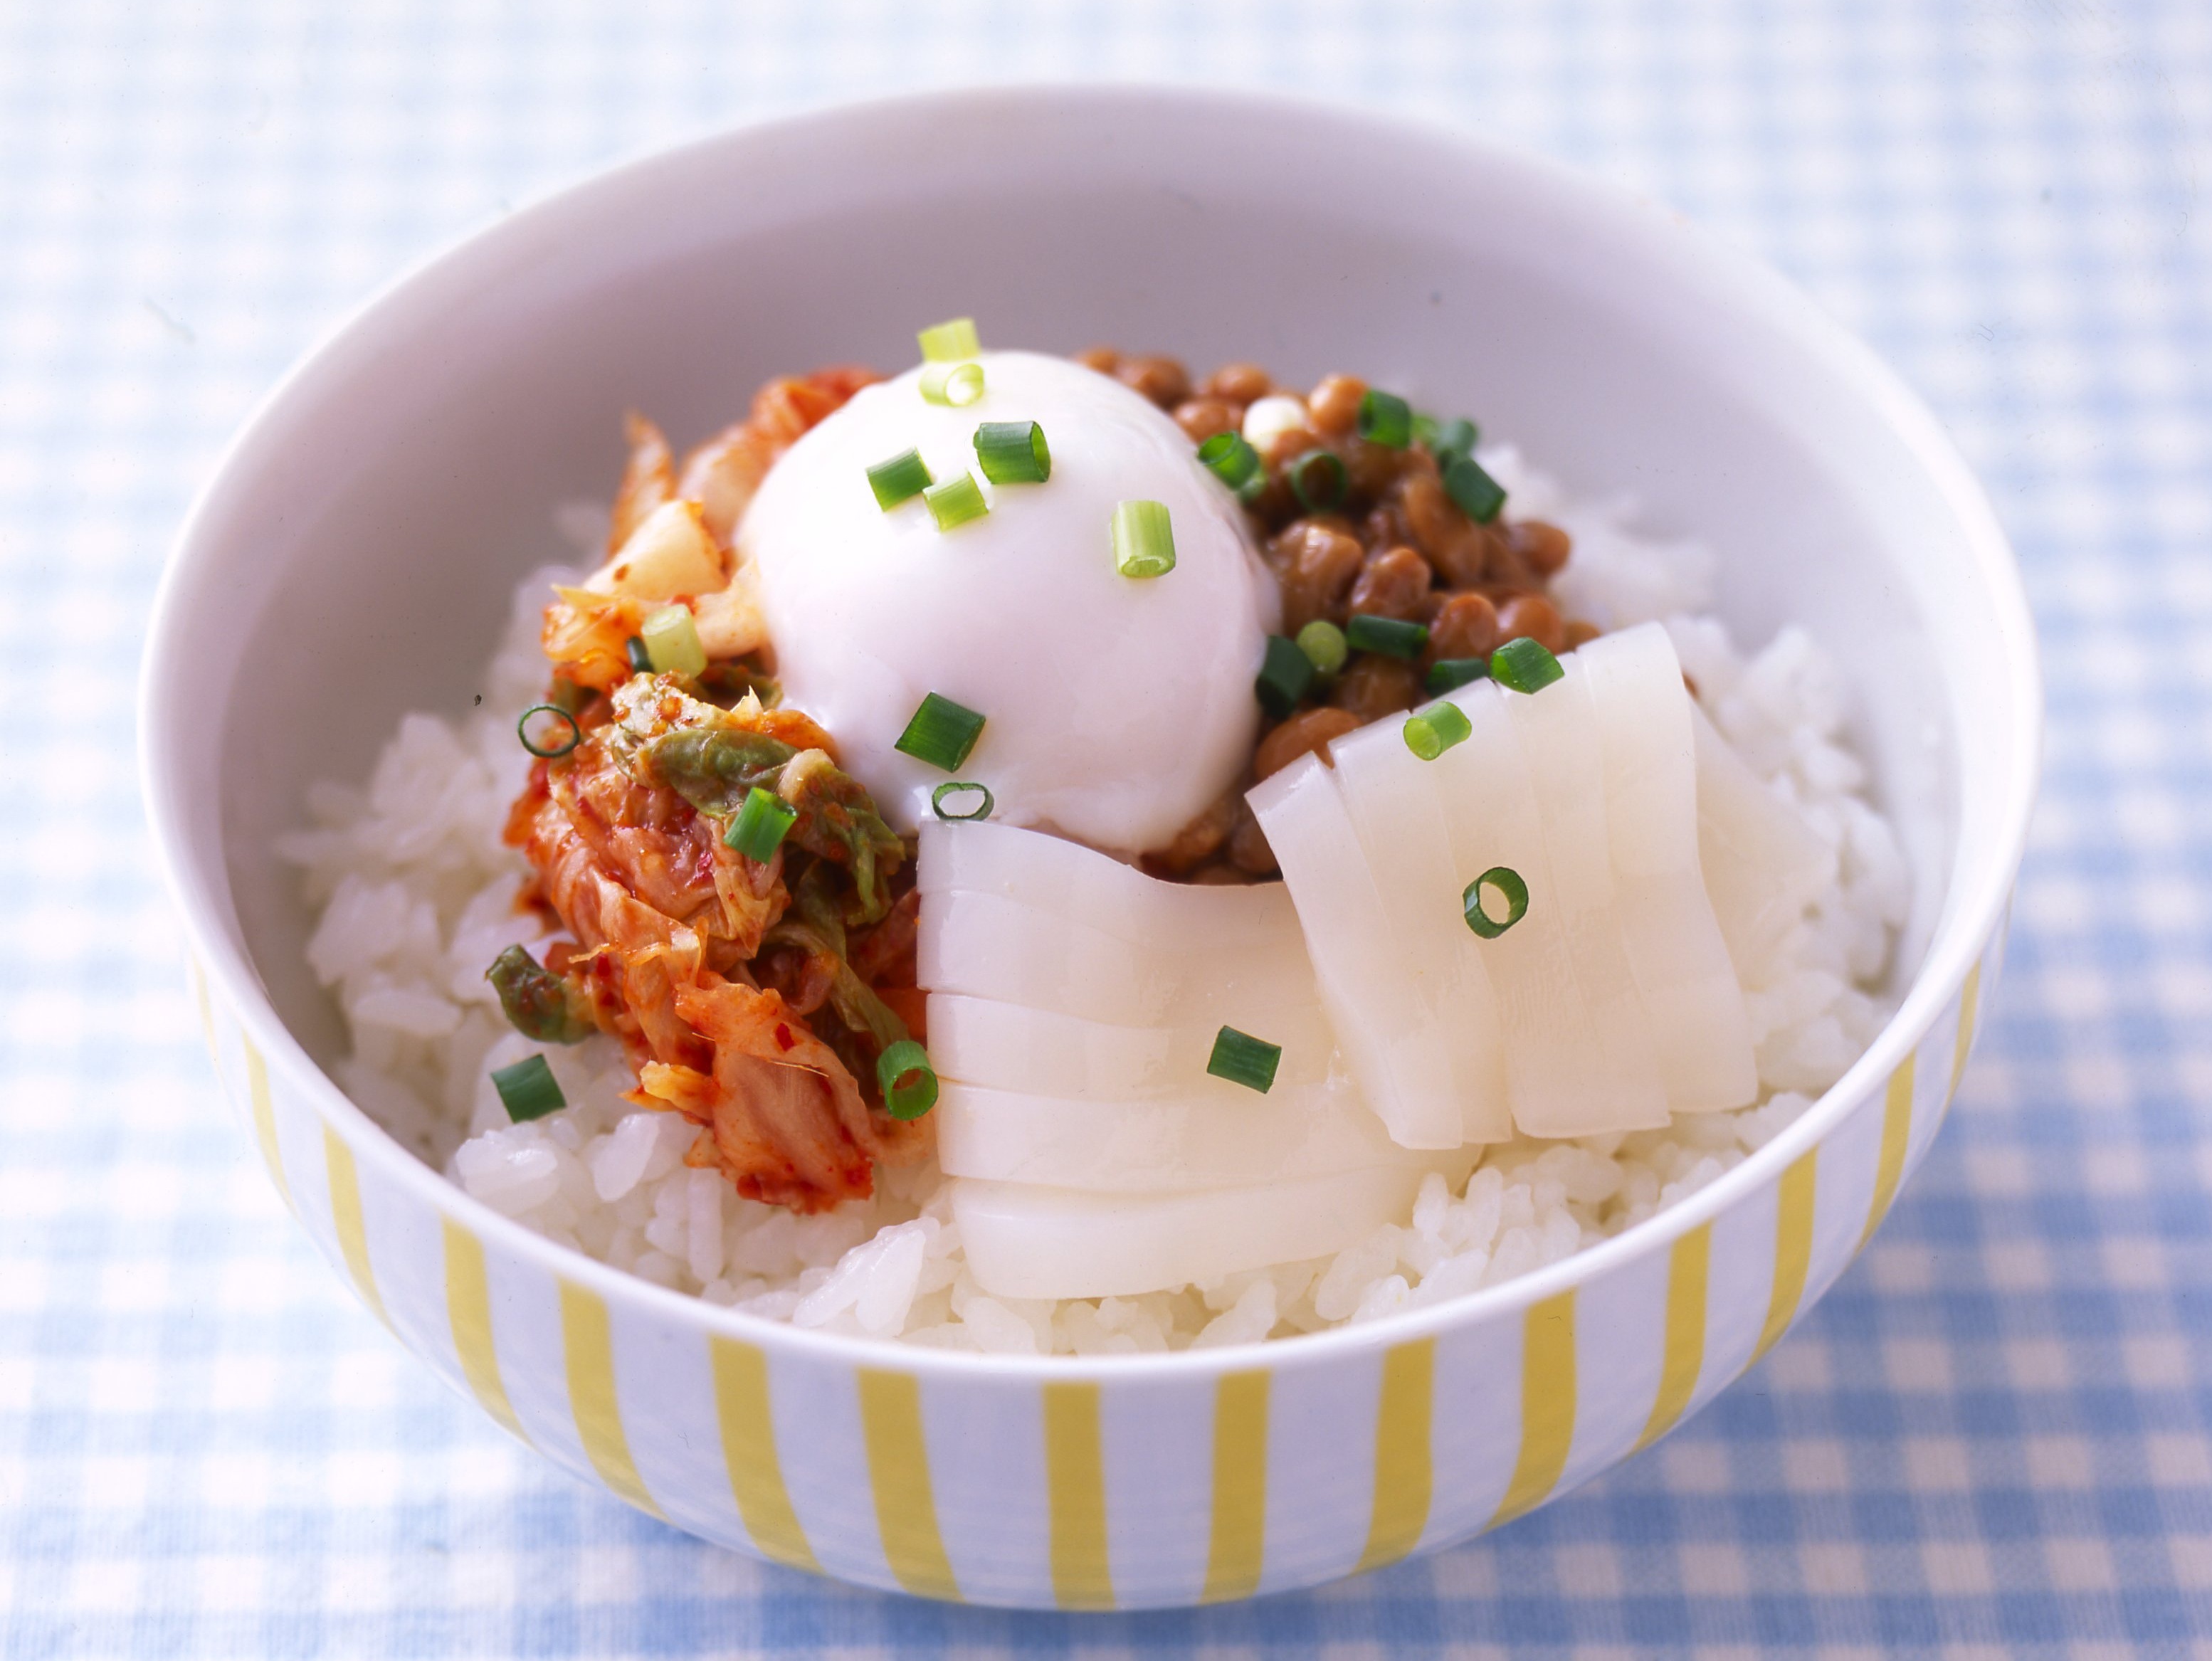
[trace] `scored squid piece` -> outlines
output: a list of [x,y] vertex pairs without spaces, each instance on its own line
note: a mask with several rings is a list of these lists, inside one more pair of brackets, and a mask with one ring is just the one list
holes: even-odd
[[1648,624],[1589,642],[1572,655],[1595,710],[1605,778],[1605,801],[1622,944],[1650,1018],[1662,1080],[1672,1111],[1705,1111],[1743,1106],[1757,1098],[1758,1081],[1749,1022],[1739,981],[1710,898],[1699,861],[1698,780],[1689,697],[1671,641],[1662,625]]
[[983,1290],[996,1297],[1053,1299],[1131,1296],[1215,1279],[1230,1273],[1337,1253],[1407,1214],[1426,1171],[1441,1171],[1455,1187],[1468,1177],[1477,1153],[1472,1148],[1383,1166],[1261,1185],[1168,1194],[1085,1194],[1036,1185],[955,1178],[950,1184],[951,1203],[972,1274]]
[[[927,1005],[928,1050],[939,1078],[1006,1092],[1080,1101],[1122,1102],[1187,1099],[1196,1088],[1241,1092],[1243,1088],[1208,1076],[1206,1070],[1220,1025],[1121,1025],[959,994],[932,992]],[[1253,1005],[1224,1022],[1282,1047],[1270,1099],[1279,1099],[1288,1088],[1321,1084],[1331,1078],[1334,1043],[1310,986],[1303,1007]]]
[[1301,925],[1322,1001],[1355,1078],[1395,1142],[1412,1148],[1442,1149],[1458,1147],[1466,1140],[1461,1088],[1448,1031],[1422,1001],[1408,994],[1404,953],[1378,885],[1378,871],[1362,845],[1332,770],[1317,756],[1307,755],[1258,784],[1247,796],[1279,865]]
[[1744,985],[1764,986],[1773,955],[1810,901],[1833,884],[1838,855],[1790,806],[1773,795],[1692,701],[1691,716],[1696,760],[1698,854],[1706,891],[1736,973]]
[[1409,750],[1399,720],[1381,721],[1338,739],[1329,747],[1338,788],[1370,865],[1383,879],[1376,885],[1384,906],[1380,920],[1397,940],[1405,992],[1425,1006],[1447,1047],[1462,1141],[1486,1142],[1509,1140],[1515,1134],[1505,1078],[1503,1037],[1497,1005],[1478,940],[1466,927],[1459,897],[1465,880],[1455,877],[1450,835],[1430,764]]

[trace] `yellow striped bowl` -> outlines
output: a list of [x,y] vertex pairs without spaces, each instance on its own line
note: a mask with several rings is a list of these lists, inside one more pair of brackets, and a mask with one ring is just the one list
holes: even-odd
[[[1994,979],[2034,779],[2039,709],[2033,642],[2009,556],[1982,498],[1932,420],[1886,372],[1779,283],[1647,208],[1545,166],[1443,136],[1304,106],[1206,94],[1059,89],[915,100],[738,132],[624,168],[518,216],[419,271],[341,329],[271,397],[202,497],[166,581],[144,678],[143,770],[157,837],[192,946],[194,991],[216,1067],[301,1226],[393,1335],[506,1428],[586,1480],[710,1541],[871,1586],[994,1604],[1091,1609],[1185,1604],[1317,1584],[1502,1524],[1659,1437],[1770,1349],[1867,1241],[1942,1125]],[[1721,551],[1725,610],[1750,634],[1801,619],[1850,666],[1883,800],[1903,830],[1919,891],[1899,957],[1900,1013],[1851,1073],[1788,1134],[1708,1189],[1624,1236],[1516,1282],[1416,1313],[1280,1345],[1159,1357],[991,1359],[866,1344],[750,1320],[629,1278],[536,1237],[468,1199],[384,1135],[329,1080],[342,1035],[301,959],[308,913],[269,850],[313,777],[360,776],[404,707],[465,705],[509,587],[533,560],[546,505],[604,480],[611,418],[630,402],[703,431],[769,371],[842,356],[898,361],[909,323],[972,309],[995,338],[1060,347],[1103,336],[1216,358],[1269,350],[1292,375],[1349,364],[1435,395],[1479,386],[1485,414],[1580,484],[1633,479],[1659,518],[1696,527]]]

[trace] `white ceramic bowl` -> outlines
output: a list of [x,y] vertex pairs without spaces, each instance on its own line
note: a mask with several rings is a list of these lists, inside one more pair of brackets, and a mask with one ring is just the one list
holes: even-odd
[[[1780,281],[1640,200],[1468,139],[1303,104],[1196,92],[1060,89],[971,94],[848,109],[734,132],[618,169],[501,222],[399,283],[332,336],[271,395],[199,501],[167,574],[144,677],[146,788],[219,1069],[301,1224],[371,1308],[437,1372],[557,1463],[708,1539],[873,1586],[1025,1607],[1170,1605],[1306,1585],[1468,1536],[1559,1494],[1662,1433],[1752,1364],[1850,1262],[1937,1131],[1990,985],[2033,787],[2040,712],[2030,624],[2001,531],[1937,423],[1888,372]],[[1100,339],[1207,362],[1251,356],[1297,385],[1340,366],[1479,415],[1581,493],[1635,492],[1661,526],[1698,532],[1721,551],[1724,615],[1749,642],[1800,621],[1847,666],[1882,801],[1901,826],[1918,883],[1893,1021],[1839,1085],[1778,1141],[1687,1202],[1569,1262],[1443,1306],[1277,1346],[1091,1360],[986,1358],[872,1345],[754,1321],[629,1278],[543,1240],[465,1196],[395,1145],[331,1083],[340,1023],[301,960],[310,916],[270,848],[315,777],[362,776],[404,708],[465,708],[519,575],[546,554],[550,504],[610,486],[619,412],[635,405],[690,438],[730,417],[766,375],[830,361],[906,362],[916,323],[969,312],[994,342],[1068,350]]]

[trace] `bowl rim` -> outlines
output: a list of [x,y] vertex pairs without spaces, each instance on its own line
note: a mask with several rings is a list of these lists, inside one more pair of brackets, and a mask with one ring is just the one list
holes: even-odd
[[[504,1251],[649,1317],[759,1346],[856,1366],[947,1378],[1121,1382],[1322,1366],[1502,1317],[1664,1248],[1766,1185],[1868,1098],[1925,1036],[2006,919],[2040,772],[2042,697],[2036,638],[2015,558],[1987,496],[1934,414],[1894,369],[1766,263],[1641,192],[1447,121],[1278,92],[1130,82],[1030,83],[959,88],[846,102],[723,127],[599,167],[419,257],[327,326],[264,396],[222,453],[178,531],[157,588],[138,686],[139,773],[158,861],[195,960],[268,1065],[283,1072],[325,1124],[380,1175]],[[1073,107],[1094,120],[1165,104],[1219,120],[1326,124],[1352,144],[1425,147],[1520,179],[1574,208],[1641,258],[1696,275],[1792,337],[1838,387],[1854,395],[1901,440],[1958,522],[1976,585],[1992,606],[2005,667],[2004,705],[2017,714],[1991,850],[1966,861],[1954,850],[1945,899],[1923,961],[1894,1013],[1847,1072],[1780,1135],[1700,1189],[1615,1235],[1509,1281],[1374,1320],[1288,1338],[1158,1354],[1065,1355],[977,1354],[795,1327],[672,1291],[548,1238],[477,1200],[402,1146],[340,1090],[278,1018],[235,927],[235,910],[189,861],[184,823],[191,783],[167,765],[159,734],[175,701],[161,697],[189,660],[180,618],[190,574],[232,493],[283,448],[292,408],[408,320],[433,316],[514,249],[648,184],[727,151],[798,149],[815,133],[874,124],[893,129],[959,113],[999,123],[1052,123]]]

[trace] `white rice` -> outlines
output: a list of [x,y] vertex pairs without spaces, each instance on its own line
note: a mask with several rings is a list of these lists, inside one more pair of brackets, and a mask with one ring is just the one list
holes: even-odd
[[[528,765],[514,721],[541,693],[546,672],[535,640],[550,573],[537,573],[518,591],[513,629],[489,671],[481,706],[459,721],[411,713],[386,745],[367,788],[319,783],[307,794],[312,828],[281,839],[320,914],[307,958],[346,1016],[354,1048],[333,1069],[340,1086],[396,1137],[482,1201],[544,1235],[659,1284],[797,1325],[945,1347],[1012,1353],[1133,1353],[1249,1342],[1362,1321],[1509,1280],[1620,1232],[1711,1181],[1785,1127],[1861,1053],[1890,1012],[1873,994],[1908,904],[1907,873],[1889,826],[1863,800],[1864,770],[1840,735],[1847,703],[1838,676],[1808,636],[1791,628],[1747,658],[1711,616],[1713,560],[1699,545],[1638,535],[1626,505],[1577,506],[1504,446],[1484,454],[1523,514],[1552,519],[1574,534],[1576,554],[1556,586],[1569,611],[1611,626],[1664,618],[1706,711],[1758,774],[1838,852],[1837,874],[1747,994],[1764,1099],[1736,1113],[1684,1117],[1668,1131],[1492,1147],[1460,1193],[1429,1176],[1408,1218],[1330,1259],[1288,1263],[1147,1297],[1053,1302],[992,1299],[969,1275],[936,1165],[880,1171],[877,1197],[810,1218],[739,1198],[720,1176],[682,1164],[696,1130],[677,1115],[636,1110],[620,1098],[634,1081],[614,1040],[541,1048],[507,1027],[483,970],[507,944],[543,947],[543,925],[514,904],[526,865],[499,834]],[[508,1123],[489,1073],[542,1048],[572,1106],[532,1123]]]

